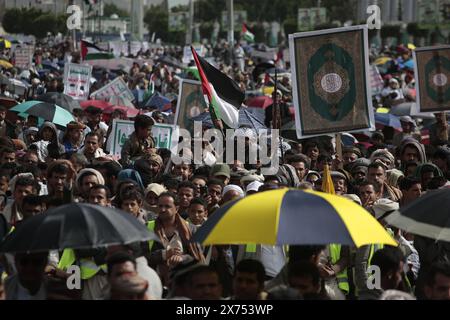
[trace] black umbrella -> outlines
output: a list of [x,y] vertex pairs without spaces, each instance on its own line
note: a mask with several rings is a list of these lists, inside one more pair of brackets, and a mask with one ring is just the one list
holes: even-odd
[[389,224],[410,233],[419,235],[437,240],[450,242],[450,188],[445,188],[439,190],[429,191],[424,195],[400,210],[393,213],[385,218],[385,221]]
[[79,102],[75,100],[71,97],[65,94],[56,92],[50,92],[39,96],[36,100],[50,103],[55,104],[67,110],[67,111],[72,112],[76,109],[81,109]]
[[275,65],[272,63],[265,62],[257,65],[255,67],[252,73],[253,79],[256,83],[257,82],[260,75],[266,72],[266,70],[269,70],[275,68]]
[[170,56],[164,56],[157,58],[155,62],[158,63],[166,64],[166,65],[181,69],[185,68],[185,66],[179,61],[175,58]]
[[124,245],[143,241],[154,240],[159,241],[153,232],[148,231],[146,227],[133,216],[118,209],[89,204],[73,203],[51,209],[44,213],[35,216],[21,223],[14,232],[8,235],[0,245],[0,252],[42,252],[50,250],[61,250],[67,248],[77,249],[100,248],[112,245]]
[[[264,121],[260,119],[254,114],[253,114],[244,108],[239,108],[239,127],[245,127],[253,129],[257,131],[262,129],[266,129],[268,128],[264,125]],[[214,126],[209,112],[204,112],[195,117],[191,118],[192,121],[198,121],[202,122],[204,126],[212,127]]]

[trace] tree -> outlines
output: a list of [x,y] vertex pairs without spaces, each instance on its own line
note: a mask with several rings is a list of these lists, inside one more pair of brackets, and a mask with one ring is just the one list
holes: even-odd
[[157,6],[152,5],[145,13],[144,18],[144,22],[150,34],[155,32],[157,37],[167,41],[169,37],[168,26],[168,13],[166,9],[161,5]]
[[4,15],[2,25],[6,32],[14,34],[16,33],[20,33],[22,32],[22,28],[21,13],[20,9],[14,8],[13,9],[7,10],[6,11]]
[[110,4],[105,4],[104,9],[104,16],[109,17],[114,14],[116,14],[120,17],[122,18],[124,17],[128,17],[130,16],[129,12],[118,7],[113,3],[108,3]]
[[46,36],[48,32],[55,34],[59,32],[64,33],[67,31],[66,26],[66,15],[59,15],[57,16],[52,13],[47,12],[31,7],[32,8],[11,9],[6,11],[4,16],[3,25],[4,29],[9,33],[21,33],[29,35],[33,35],[38,38],[42,38]]
[[53,14],[48,13],[37,17],[32,23],[34,27],[34,29],[31,34],[32,34],[37,38],[44,38],[47,34],[49,32],[56,34],[57,32],[58,22],[56,16]]

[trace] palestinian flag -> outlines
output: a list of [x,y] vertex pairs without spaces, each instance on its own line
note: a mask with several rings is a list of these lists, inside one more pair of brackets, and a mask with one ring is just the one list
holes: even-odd
[[81,40],[81,52],[82,60],[91,60],[106,59],[110,59],[115,58],[113,54],[107,51],[101,49],[92,43],[89,42],[84,40]]
[[244,40],[246,40],[248,42],[254,42],[255,38],[254,34],[249,31],[246,24],[244,23],[242,26],[242,32]]
[[210,107],[210,112],[212,116],[223,123],[227,128],[237,128],[239,119],[239,109],[245,98],[245,94],[240,89],[238,85],[233,80],[210,64],[205,60],[197,55],[195,49],[191,46],[192,53],[197,66],[202,85],[202,90]]

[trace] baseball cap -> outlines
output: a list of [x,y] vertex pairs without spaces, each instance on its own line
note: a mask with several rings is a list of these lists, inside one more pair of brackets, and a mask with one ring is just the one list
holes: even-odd
[[230,168],[228,164],[216,164],[211,168],[210,175],[213,176],[224,176],[228,178],[232,177],[231,176]]

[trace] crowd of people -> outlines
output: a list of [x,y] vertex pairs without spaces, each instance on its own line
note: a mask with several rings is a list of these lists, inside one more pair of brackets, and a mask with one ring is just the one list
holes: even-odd
[[[400,117],[402,131],[386,127],[344,145],[340,156],[335,141],[327,137],[292,141],[286,139],[288,147],[280,154],[280,168],[277,174],[263,176],[260,165],[240,162],[197,164],[187,161],[177,164],[172,163],[170,149],[156,149],[150,128],[156,123],[173,123],[180,77],[195,77],[172,65],[161,63],[142,63],[141,58],[155,59],[164,54],[180,59],[180,51],[164,47],[138,54],[131,70],[99,70],[91,88],[91,93],[118,77],[122,77],[136,97],[135,106],[144,110],[134,118],[134,133],[125,140],[119,159],[110,154],[105,144],[111,132],[111,121],[116,118],[126,119],[127,115],[119,110],[106,118],[101,109],[94,106],[74,111],[75,120],[62,129],[47,121],[39,125],[37,117],[27,116],[14,122],[8,118],[10,112],[6,106],[0,106],[0,177],[2,237],[15,230],[26,220],[49,209],[73,202],[86,203],[117,208],[129,213],[156,235],[161,240],[97,249],[64,250],[45,253],[2,254],[0,262],[1,282],[0,297],[13,300],[71,299],[252,299],[256,300],[297,299],[339,300],[350,299],[450,299],[450,244],[406,233],[383,222],[388,214],[412,202],[431,190],[450,186],[450,153],[446,113],[436,114],[436,121],[429,126],[430,142],[426,145],[420,132],[425,123],[410,116]],[[370,245],[359,248],[335,245],[319,246],[218,245],[206,247],[191,241],[193,234],[226,203],[256,193],[288,187],[321,191],[323,170],[329,165],[336,194],[348,198],[368,210],[386,229],[398,243],[398,247]],[[0,87],[0,97],[13,98],[19,102],[34,100],[44,93],[63,91],[62,72],[56,66],[69,61],[79,62],[79,54],[71,51],[68,42],[55,45],[39,44],[33,56],[34,70],[2,69],[1,74],[5,77],[24,81],[28,89],[21,96],[11,92],[6,84]],[[255,66],[264,61],[254,58],[238,44],[230,51],[227,43],[208,50],[219,69],[233,78],[243,90],[253,92],[274,84],[263,72],[257,80],[251,76]],[[411,58],[411,49],[401,46],[391,51],[384,49],[376,55],[392,57],[392,64],[384,76],[385,87],[374,99],[375,103],[388,108],[405,101],[414,101],[414,77],[402,65]],[[292,120],[288,110],[292,102],[290,77],[283,76],[273,97],[279,99],[283,125]],[[171,106],[162,111],[144,104],[155,91],[171,98]],[[74,263],[81,268],[82,288],[68,291],[66,283],[71,274],[67,271]],[[381,288],[370,288],[368,269],[373,264],[381,269]],[[14,53],[4,50],[4,58],[14,63]],[[266,112],[266,126],[271,127],[271,112]],[[44,70],[43,61],[55,66],[52,70]],[[281,59],[270,63],[282,63],[289,70],[289,64]]]

